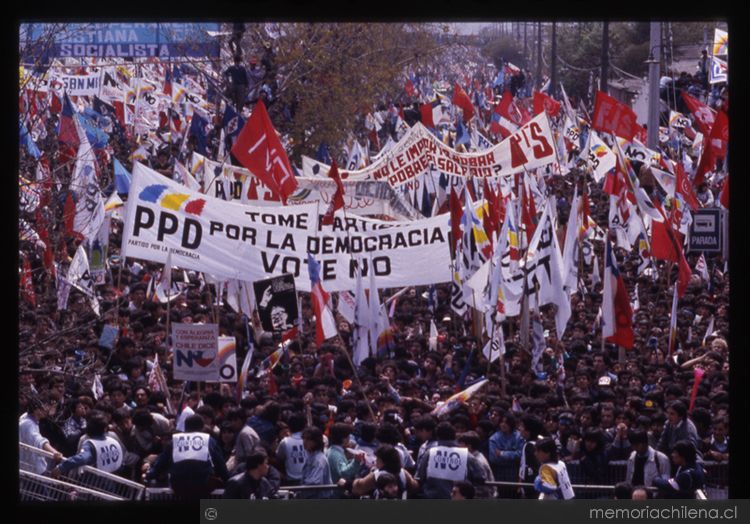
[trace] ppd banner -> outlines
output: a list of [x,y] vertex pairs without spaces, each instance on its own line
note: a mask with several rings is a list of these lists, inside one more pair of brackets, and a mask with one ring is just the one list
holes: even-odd
[[425,285],[450,281],[450,252],[448,238],[448,215],[406,222],[389,222],[357,217],[345,217],[341,209],[334,217],[334,225],[321,227],[317,215],[325,212],[316,205],[307,204],[279,207],[255,207],[219,200],[191,190],[136,162],[134,169],[125,218],[122,248],[124,256],[164,263],[171,251],[173,265],[225,278],[252,282],[287,273],[293,274],[296,290],[310,292],[310,281],[307,266],[307,252],[321,264],[320,276],[324,289],[329,292],[355,289],[357,268],[362,265],[364,276],[368,277],[371,265],[378,288]]
[[288,274],[259,281],[253,283],[254,291],[257,303],[257,308],[262,326],[264,331],[282,333],[288,331],[296,325],[299,316],[297,298],[294,282],[294,275]]

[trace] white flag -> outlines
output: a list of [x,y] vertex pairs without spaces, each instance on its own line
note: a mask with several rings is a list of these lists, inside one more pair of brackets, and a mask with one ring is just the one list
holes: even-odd
[[710,279],[704,254],[702,252],[696,264],[695,269],[701,277],[705,282],[709,282]]
[[593,263],[592,282],[592,290],[597,283],[601,283],[601,275],[600,273],[598,257],[594,255]]
[[94,283],[90,273],[89,265],[84,242],[80,244],[76,252],[67,274],[67,281],[74,287],[85,294],[89,298],[92,308],[98,317],[100,315],[99,308],[99,303],[94,290]]
[[[95,159],[93,148],[85,137],[85,133],[78,132],[81,140],[78,150],[70,187],[76,197],[76,212],[73,225],[73,230],[82,235],[85,240],[95,237],[103,222],[105,214],[103,198],[96,178]],[[79,126],[78,121],[74,118],[77,129]]]
[[484,356],[492,362],[501,357],[500,356],[505,354],[505,345],[503,329],[501,325],[497,324],[494,327],[494,332],[483,349]]
[[355,365],[360,365],[370,354],[368,340],[368,325],[369,309],[361,274],[362,270],[361,265],[357,270],[357,277],[355,293],[356,305],[355,303],[353,342],[353,361]]
[[338,301],[337,310],[350,324],[354,324],[355,318],[356,298],[348,291],[343,291],[338,293]]
[[436,351],[437,349],[438,331],[433,318],[430,321],[430,326],[429,347],[430,351]]
[[578,215],[579,200],[576,186],[574,189],[574,194],[570,209],[569,219],[567,225],[563,255],[563,282],[565,290],[570,294],[575,291],[578,279],[578,257],[580,256],[577,239],[577,232],[579,228]]
[[702,341],[702,345],[705,346],[706,340],[712,333],[714,329],[714,317],[712,316],[710,320],[705,334]]
[[92,390],[95,400],[97,401],[104,396],[104,389],[99,374],[94,374],[94,380],[92,386]]

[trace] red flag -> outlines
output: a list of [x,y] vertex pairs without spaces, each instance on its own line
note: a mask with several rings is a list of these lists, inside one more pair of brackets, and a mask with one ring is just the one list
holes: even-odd
[[74,236],[74,221],[76,213],[76,205],[74,201],[72,192],[68,192],[64,206],[63,215],[64,223],[64,227],[66,236]]
[[554,118],[558,115],[561,108],[561,103],[555,100],[547,94],[540,92],[534,92],[533,103],[533,110],[534,116],[539,115],[542,111],[546,111],[549,116]]
[[460,227],[461,221],[463,214],[463,207],[458,196],[452,187],[449,201],[450,203],[450,212],[451,232],[452,232],[454,251],[456,245],[462,234]]
[[493,240],[493,233],[497,233],[497,227],[499,220],[497,206],[497,196],[489,185],[487,178],[485,177],[483,190],[484,198],[487,203],[487,209],[483,214],[483,226],[491,243]]
[[670,222],[667,218],[660,204],[654,201],[654,206],[664,218],[664,222],[652,221],[652,231],[651,254],[654,258],[670,261],[678,263],[678,296],[681,298],[684,294],[692,274],[692,271],[685,257],[682,247],[682,234],[673,230]]
[[706,105],[689,95],[684,91],[682,91],[682,96],[683,100],[694,117],[695,125],[704,136],[708,136],[714,123],[716,117],[714,112]]
[[286,153],[269,117],[262,99],[257,104],[253,112],[240,133],[231,151],[241,164],[252,172],[272,191],[279,195],[284,203],[297,187],[297,182],[292,168]]
[[455,83],[453,99],[452,100],[453,104],[461,108],[463,112],[463,121],[468,122],[474,115],[474,109],[470,98],[460,86],[458,83]]
[[724,208],[729,209],[729,175],[725,179],[720,195],[719,200],[721,204]]
[[693,186],[684,171],[682,164],[678,162],[675,169],[676,173],[676,192],[683,196],[683,198],[690,208],[691,210],[695,211],[701,207],[694,193]]
[[693,180],[693,184],[698,187],[705,182],[705,174],[714,170],[716,166],[716,158],[714,148],[708,144],[704,144],[703,150],[697,167],[695,176]]
[[334,159],[328,174],[328,177],[334,180],[336,185],[336,189],[326,212],[321,220],[321,224],[326,225],[333,225],[333,216],[336,210],[344,208],[344,188],[339,175],[336,160]]
[[708,142],[708,146],[704,145],[704,147],[711,147],[716,158],[723,158],[726,156],[729,137],[729,127],[727,115],[723,111],[719,111],[712,127]]
[[36,307],[36,298],[34,290],[31,270],[30,263],[25,255],[23,258],[23,267],[20,280],[20,287],[23,298],[34,307]]
[[692,412],[695,400],[697,396],[699,386],[705,373],[705,372],[702,368],[696,367],[694,370],[694,382],[691,391],[689,408],[689,412]]
[[619,196],[626,187],[626,185],[621,171],[619,168],[619,159],[617,160],[618,166],[616,169],[612,170],[605,175],[605,181],[603,187],[604,192],[612,196]]
[[534,221],[536,217],[535,209],[531,209],[535,207],[533,201],[533,196],[528,195],[526,190],[522,189],[521,194],[522,221],[526,228],[527,242],[530,242],[534,235],[536,225]]
[[407,94],[411,97],[415,97],[416,95],[416,91],[412,82],[411,79],[408,79],[405,86],[405,90]]
[[592,128],[598,131],[608,132],[631,141],[638,132],[638,127],[636,114],[629,107],[610,96],[598,90],[596,95],[594,112],[592,122]]
[[528,163],[528,159],[521,148],[519,144],[521,137],[517,135],[513,135],[510,139],[511,157],[511,164],[513,168],[519,167]]

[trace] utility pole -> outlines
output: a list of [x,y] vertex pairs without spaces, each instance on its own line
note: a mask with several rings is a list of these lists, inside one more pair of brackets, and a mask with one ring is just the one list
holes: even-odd
[[541,67],[542,59],[541,61],[542,51],[542,41],[541,26],[541,22],[537,22],[537,50],[536,71],[535,75],[536,81],[536,87],[538,91],[541,87]]
[[660,60],[654,56],[654,50],[660,48],[661,27],[660,22],[651,21],[650,26],[650,48],[648,64],[649,64],[649,107],[648,116],[647,139],[648,147],[655,150],[658,145],[659,117],[659,66]]
[[608,94],[608,76],[609,58],[608,54],[609,48],[609,23],[607,19],[603,23],[602,45],[601,66],[601,90],[606,94]]
[[550,86],[549,95],[554,97],[556,93],[557,79],[557,58],[556,53],[557,49],[556,38],[556,22],[552,21],[552,28],[551,59]]
[[523,25],[524,29],[524,66],[526,69],[528,62],[528,57],[527,36],[527,29],[528,23],[524,21]]

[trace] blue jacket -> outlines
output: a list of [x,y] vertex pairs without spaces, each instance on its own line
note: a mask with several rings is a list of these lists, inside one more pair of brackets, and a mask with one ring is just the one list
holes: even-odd
[[277,435],[277,430],[275,425],[271,422],[259,416],[255,415],[247,420],[247,425],[253,428],[258,434],[263,442],[268,445],[272,443]]
[[489,438],[489,462],[497,479],[506,477],[502,473],[512,467],[516,466],[514,473],[517,477],[517,466],[522,454],[524,444],[524,440],[517,430],[507,435],[498,430]]

